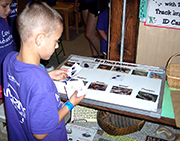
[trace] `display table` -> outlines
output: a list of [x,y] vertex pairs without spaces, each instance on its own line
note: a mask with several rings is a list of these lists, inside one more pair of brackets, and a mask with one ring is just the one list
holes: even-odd
[[[101,103],[96,102],[89,100],[87,100],[83,99],[81,103],[78,104],[84,106],[85,106],[96,109],[100,110],[104,110],[110,112],[121,114],[127,116],[141,119],[156,123],[161,124],[167,125],[169,126],[176,127],[175,121],[173,108],[172,103],[170,91],[169,87],[168,89],[167,81],[165,85],[165,90],[166,90],[164,94],[162,109],[161,118],[154,118],[149,116],[143,115],[138,114],[125,111],[119,110],[121,109],[116,109],[116,107],[106,104],[101,105]],[[60,94],[62,102],[63,101],[67,101],[67,96],[63,94]],[[169,105],[170,107],[167,106]]]
[[[58,10],[56,11],[60,13],[58,14],[63,14],[64,16],[65,28],[66,36],[66,40],[69,41],[69,13],[75,12],[74,11],[74,3],[70,2],[57,2],[57,4],[51,7],[56,10]],[[78,21],[78,15],[76,12],[75,16],[76,20],[76,30],[77,34],[79,34]]]
[[[101,59],[93,60],[94,58],[89,57],[85,57],[70,55],[67,60],[66,60],[57,68],[63,67],[67,67],[67,64],[71,64],[76,63],[80,64],[82,66],[87,66],[88,63],[89,69],[86,68],[72,79],[81,78],[85,78],[90,82],[87,82],[87,86],[88,92],[86,96],[79,105],[81,105],[101,110],[103,110],[120,114],[153,122],[157,123],[164,124],[171,126],[176,126],[175,123],[171,97],[170,90],[168,87],[167,82],[164,81],[165,77],[165,72],[163,68],[159,68],[150,66],[144,66],[136,64],[118,63],[114,61]],[[103,91],[98,91],[90,89],[91,82],[94,81],[93,78],[97,78],[98,81],[102,80],[103,84],[107,84],[107,89]],[[120,88],[126,86],[125,91],[128,90],[128,94],[116,93],[111,92],[115,85],[118,84]],[[122,78],[115,81],[109,79],[112,73],[114,75],[114,70],[118,65],[123,67],[115,73],[117,75]],[[145,94],[149,97],[156,97],[158,101],[153,101],[145,99],[139,99],[138,95],[142,96],[142,93],[146,92],[147,91],[149,92]],[[60,92],[63,88],[60,88],[59,82],[55,82],[55,83],[61,96],[62,101],[66,101],[67,97],[64,92]],[[154,70],[157,75],[163,74],[161,79],[155,79],[150,77],[150,75]],[[143,71],[140,76],[134,75],[134,69],[138,72],[139,69]],[[106,63],[106,67],[113,66],[111,69],[105,70],[98,70],[105,66]],[[109,97],[108,101],[103,97]],[[122,69],[125,74],[120,72]],[[125,89],[115,89],[118,90],[123,90]],[[132,92],[129,95],[129,90]],[[147,75],[141,75],[145,73]],[[151,107],[157,107],[155,109]],[[117,103],[117,98],[119,102]]]

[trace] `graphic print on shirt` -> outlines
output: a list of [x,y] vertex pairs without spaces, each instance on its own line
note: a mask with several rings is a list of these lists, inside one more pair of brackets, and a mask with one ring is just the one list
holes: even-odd
[[[23,106],[20,100],[19,101],[19,97],[17,93],[10,83],[8,83],[8,85],[6,89],[4,91],[4,95],[5,97],[9,97],[10,100],[12,104],[19,114],[18,116],[19,118],[20,123],[24,123],[24,119],[26,118],[26,112],[25,112],[26,110]],[[19,86],[19,84],[14,77],[9,75],[7,71],[7,73],[9,81],[13,82],[14,83]]]
[[15,79],[15,78],[7,73],[8,77],[8,79],[15,83],[16,85],[20,86],[20,85]]
[[11,33],[10,34],[10,30],[5,30],[7,31],[1,31],[0,35],[1,33],[0,37],[2,37],[0,41],[0,48],[4,48],[8,46],[13,43],[13,37]]
[[58,103],[58,108],[61,104],[60,98],[59,94],[56,94],[55,92],[55,95],[56,99],[59,104]]
[[9,14],[9,17],[12,18],[13,18],[17,16],[17,2],[13,1],[11,4],[11,10]]

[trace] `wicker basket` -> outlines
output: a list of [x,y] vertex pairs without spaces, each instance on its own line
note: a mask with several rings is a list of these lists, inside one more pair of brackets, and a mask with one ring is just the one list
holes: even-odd
[[107,133],[111,135],[124,135],[128,134],[141,130],[145,122],[144,120],[140,120],[123,116],[117,114],[113,114],[108,112],[100,111],[98,111],[97,116],[97,121],[100,127]]
[[167,62],[166,69],[167,81],[169,88],[178,89],[180,89],[180,64],[175,64],[171,63],[172,59],[175,58],[175,57],[180,55],[180,53],[177,53],[175,54],[169,58],[169,60]]

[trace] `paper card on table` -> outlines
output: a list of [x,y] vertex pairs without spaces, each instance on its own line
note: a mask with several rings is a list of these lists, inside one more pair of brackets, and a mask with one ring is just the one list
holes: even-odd
[[72,66],[72,67],[67,70],[70,72],[66,73],[71,77],[74,76],[78,73],[79,73],[82,68],[81,66],[76,63]]
[[71,81],[67,81],[66,85],[65,86],[65,90],[67,94],[69,100],[70,98],[74,93],[77,89],[78,92],[77,97],[79,97],[85,95],[87,91],[86,90],[84,84],[82,80],[76,79],[78,80]]
[[176,126],[179,127],[180,127],[180,91],[171,91],[171,94],[173,106],[175,117]]

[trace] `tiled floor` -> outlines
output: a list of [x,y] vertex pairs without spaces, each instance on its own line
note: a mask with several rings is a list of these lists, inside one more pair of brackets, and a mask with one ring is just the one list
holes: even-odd
[[[65,57],[62,52],[61,55],[60,53],[59,58],[60,62],[62,62],[71,54],[79,55],[84,56],[91,56],[91,52],[88,41],[85,39],[84,34],[82,34],[78,36],[75,40],[71,41],[62,40],[62,42],[65,52]],[[48,66],[52,66],[57,67],[58,65],[55,54],[55,52],[50,59]],[[61,49],[59,48],[56,50],[58,51]]]

